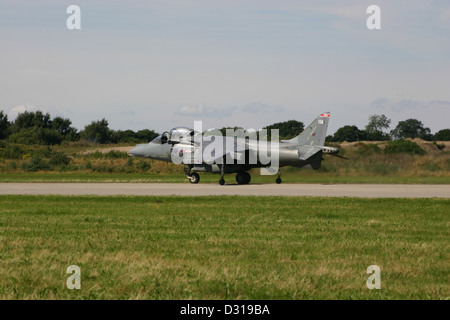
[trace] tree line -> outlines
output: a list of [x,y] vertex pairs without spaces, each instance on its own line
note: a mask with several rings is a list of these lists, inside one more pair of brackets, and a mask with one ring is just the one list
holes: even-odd
[[7,140],[12,143],[25,144],[57,145],[65,141],[74,141],[85,140],[94,143],[102,144],[113,143],[134,143],[147,142],[159,135],[155,131],[146,129],[137,131],[129,130],[110,130],[108,121],[104,119],[97,121],[93,121],[82,130],[80,131],[73,127],[70,119],[59,117],[51,118],[49,113],[44,114],[42,111],[20,113],[14,121],[10,122],[6,114],[0,110],[0,140]]
[[396,127],[388,132],[391,122],[385,115],[370,115],[366,127],[362,130],[354,125],[347,125],[338,129],[334,135],[326,137],[328,142],[341,142],[346,141],[350,142],[357,141],[380,141],[399,140],[409,138],[419,138],[428,141],[450,141],[450,129],[443,129],[437,132],[433,135],[428,127],[425,127],[423,123],[416,119],[409,119],[399,122]]
[[[19,144],[32,144],[53,145],[60,144],[65,141],[74,141],[85,140],[96,144],[119,143],[143,143],[151,141],[159,134],[153,130],[146,129],[137,131],[129,130],[111,130],[106,119],[91,122],[80,131],[73,127],[70,119],[59,117],[52,118],[49,113],[45,114],[41,111],[20,113],[14,121],[9,121],[7,115],[0,110],[0,139]],[[392,121],[384,115],[370,115],[365,129],[360,129],[354,125],[347,125],[340,128],[332,135],[327,136],[327,142],[380,141],[398,140],[408,138],[419,138],[429,141],[450,141],[450,129],[443,129],[434,134],[417,119],[409,119],[399,122],[393,130],[387,131]],[[289,120],[264,127],[270,135],[270,129],[279,129],[279,139],[285,140],[291,139],[304,129],[304,123],[294,120]],[[219,130],[225,132],[225,127]]]

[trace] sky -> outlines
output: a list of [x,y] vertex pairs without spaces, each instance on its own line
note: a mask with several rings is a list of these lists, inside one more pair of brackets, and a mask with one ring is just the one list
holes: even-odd
[[[308,124],[322,112],[331,112],[329,135],[344,125],[356,125],[363,130],[371,114],[384,114],[392,121],[390,130],[400,121],[412,118],[418,119],[434,133],[443,128],[449,128],[450,106],[450,1],[415,0],[365,1],[221,0],[157,0],[106,1],[50,0],[40,1],[0,0],[0,107],[13,121],[19,112],[39,110],[71,119],[75,127],[81,130],[92,121],[105,118],[114,130],[131,130],[151,129],[161,132],[176,126],[194,127],[194,120],[203,120],[203,129],[228,126],[258,129],[274,123],[294,119]],[[69,30],[65,23],[71,15],[66,12],[68,6],[74,4],[80,7],[81,30]],[[369,30],[365,23],[371,15],[365,11],[372,4],[379,5],[381,30]]]

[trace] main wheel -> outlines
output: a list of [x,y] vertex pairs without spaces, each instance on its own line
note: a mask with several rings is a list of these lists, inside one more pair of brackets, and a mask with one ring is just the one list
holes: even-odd
[[189,181],[191,182],[189,183],[195,184],[199,183],[200,179],[200,177],[198,173],[194,172],[190,175]]
[[277,178],[276,181],[277,184],[280,184],[282,182],[281,178]]
[[241,173],[237,173],[236,178],[236,182],[239,184],[247,184],[249,183],[251,179],[251,175],[247,172],[239,172]]
[[220,186],[221,185],[224,185],[225,183],[225,181],[222,177],[219,181]]

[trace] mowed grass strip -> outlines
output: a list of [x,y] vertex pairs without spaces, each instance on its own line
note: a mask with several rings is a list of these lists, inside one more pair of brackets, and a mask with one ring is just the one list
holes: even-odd
[[[67,172],[63,173],[57,172],[39,172],[35,173],[2,173],[0,176],[0,183],[52,182],[85,183],[115,182],[126,183],[183,183],[189,185],[189,181],[184,174],[169,174],[147,173],[143,174],[135,173],[97,173]],[[319,172],[306,170],[300,171],[290,171],[282,169],[282,176],[283,184],[288,183],[315,183],[338,184],[350,184],[354,183],[369,184],[450,184],[450,176],[392,175],[385,176],[381,175],[335,175],[324,172]],[[260,175],[258,170],[250,171],[252,176],[251,183],[275,183],[276,175]],[[200,173],[200,184],[209,183],[218,184],[220,177],[218,174]],[[225,174],[226,183],[236,183],[235,174]]]
[[[446,299],[450,298],[449,271],[450,201],[443,199],[386,199],[263,197],[178,197],[0,196],[0,299]],[[366,287],[367,267],[377,264],[381,269],[381,290],[370,290]],[[81,290],[68,290],[66,268],[74,264],[81,268]]]

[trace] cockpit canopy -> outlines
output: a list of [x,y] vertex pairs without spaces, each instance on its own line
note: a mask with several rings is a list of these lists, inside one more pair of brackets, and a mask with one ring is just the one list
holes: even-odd
[[171,131],[166,131],[161,135],[155,138],[152,142],[155,143],[162,143],[162,144],[170,142],[180,142],[184,140],[187,141],[191,141],[192,137],[197,134],[198,134],[198,132],[190,128],[184,127],[176,127],[169,130]]

